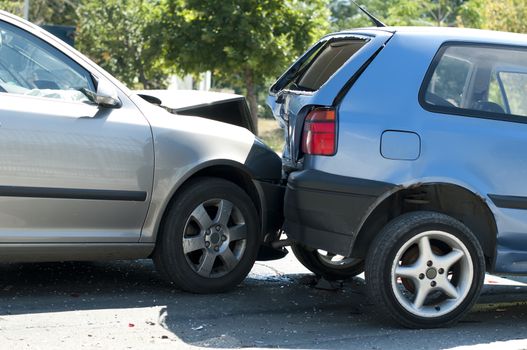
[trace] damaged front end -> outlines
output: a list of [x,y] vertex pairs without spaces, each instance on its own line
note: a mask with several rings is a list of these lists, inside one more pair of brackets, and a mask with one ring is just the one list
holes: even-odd
[[174,114],[201,117],[227,123],[245,128],[255,134],[256,129],[249,110],[245,97],[240,95],[216,92],[192,90],[142,90],[135,92],[142,98],[151,103],[159,106]]

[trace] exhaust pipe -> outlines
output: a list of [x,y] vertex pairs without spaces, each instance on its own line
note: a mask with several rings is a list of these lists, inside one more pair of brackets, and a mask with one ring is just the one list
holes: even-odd
[[293,241],[294,240],[288,239],[283,239],[285,240],[280,240],[274,241],[270,243],[271,245],[274,249],[279,249],[288,246],[292,245]]

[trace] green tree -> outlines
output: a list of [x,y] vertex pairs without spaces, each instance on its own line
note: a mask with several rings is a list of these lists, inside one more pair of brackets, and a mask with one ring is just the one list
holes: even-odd
[[[338,31],[347,29],[372,26],[373,24],[367,16],[358,9],[358,7],[349,0],[333,0],[330,5],[332,29]],[[388,25],[393,24],[389,22],[388,14],[389,10],[397,0],[365,0],[356,2],[381,21],[386,21]]]
[[167,78],[174,71],[165,64],[164,57],[166,53],[163,47],[161,32],[161,22],[166,10],[164,4],[159,1],[145,0],[84,0],[78,11],[78,22],[77,47],[105,69],[133,88],[142,88],[149,89],[166,87]]
[[[456,26],[460,17],[469,14],[463,6],[467,0],[363,0],[357,3],[359,3],[367,10],[382,21],[389,25],[413,25],[436,26]],[[358,9],[350,0],[333,0],[330,7],[332,15],[332,22],[334,30],[339,30],[373,25],[369,19],[362,13]]]
[[460,19],[460,24],[464,26],[503,31],[523,33],[527,33],[527,23],[525,20],[527,17],[527,2],[524,0],[502,0],[498,1],[486,0],[470,0],[465,5],[463,9],[464,16]]
[[[75,25],[77,20],[76,9],[79,5],[81,0],[30,0],[29,20],[34,23],[39,25],[44,24],[69,25]],[[22,17],[24,8],[24,0],[0,0],[0,9],[7,11]]]
[[167,25],[164,32],[168,34],[168,59],[173,62],[186,73],[195,73],[211,70],[215,78],[234,87],[244,88],[253,118],[258,116],[257,89],[266,83],[266,78],[276,77],[329,28],[327,2],[323,0],[306,1],[296,0],[197,0],[173,1],[167,0],[172,8],[167,13]]
[[413,25],[436,26],[456,26],[464,4],[467,0],[434,0],[430,1],[426,0],[396,0],[391,6],[388,12],[388,16],[391,25]]

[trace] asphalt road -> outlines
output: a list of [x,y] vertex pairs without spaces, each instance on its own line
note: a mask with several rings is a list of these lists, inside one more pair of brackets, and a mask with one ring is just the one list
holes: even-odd
[[103,263],[16,264],[0,264],[0,349],[164,349],[204,347],[215,348],[361,349],[527,349],[527,284],[490,276],[477,306],[462,322],[452,328],[436,330],[406,330],[388,322],[383,315],[375,315],[365,296],[364,279],[358,278],[347,281],[336,291],[319,290],[313,287],[314,277],[290,256],[276,262],[258,263],[243,284],[230,293],[215,295],[194,295],[181,292],[161,280],[149,260]]

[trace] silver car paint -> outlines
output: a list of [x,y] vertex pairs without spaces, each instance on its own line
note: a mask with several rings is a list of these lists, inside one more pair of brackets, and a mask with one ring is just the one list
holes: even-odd
[[[101,109],[87,104],[21,95],[2,93],[0,99],[0,182],[3,186],[105,190],[112,189],[150,192],[154,162],[153,147],[149,125],[141,113],[122,95],[123,107],[118,109]],[[0,242],[133,242],[139,239],[141,227],[148,208],[148,198],[144,202],[72,199],[25,198],[0,197]]]
[[219,92],[192,90],[180,90],[170,89],[168,90],[138,90],[134,93],[149,95],[157,98],[162,101],[162,106],[169,110],[177,111],[192,107],[205,106],[219,102],[223,102],[243,98],[243,96],[235,94]]
[[[163,214],[172,195],[183,182],[208,162],[243,165],[255,140],[254,135],[245,129],[230,125],[196,117],[175,116],[145,101],[83,55],[38,27],[0,10],[0,19],[21,28],[42,39],[67,55],[99,79],[105,79],[116,87],[122,106],[117,109],[99,109],[93,106],[17,96],[0,93],[0,160],[4,162],[0,168],[0,185],[20,186],[145,191],[148,195],[145,201],[115,201],[0,197],[0,219],[7,224],[0,229],[0,255],[5,253],[7,261],[44,261],[62,259],[136,258],[147,257],[153,249],[157,231]],[[27,136],[27,142],[15,145],[20,134]],[[53,129],[53,136],[43,133]],[[6,109],[14,111],[7,114]]]
[[[155,153],[155,172],[151,202],[149,212],[142,231],[141,242],[154,242],[163,213],[173,193],[193,174],[200,170],[208,163],[214,161],[225,164],[236,163],[241,166],[245,161],[254,141],[254,135],[247,130],[243,128],[198,117],[176,116],[150,104],[137,96],[130,96],[134,101],[148,117],[153,132]],[[198,143],[201,147],[195,147]]]

